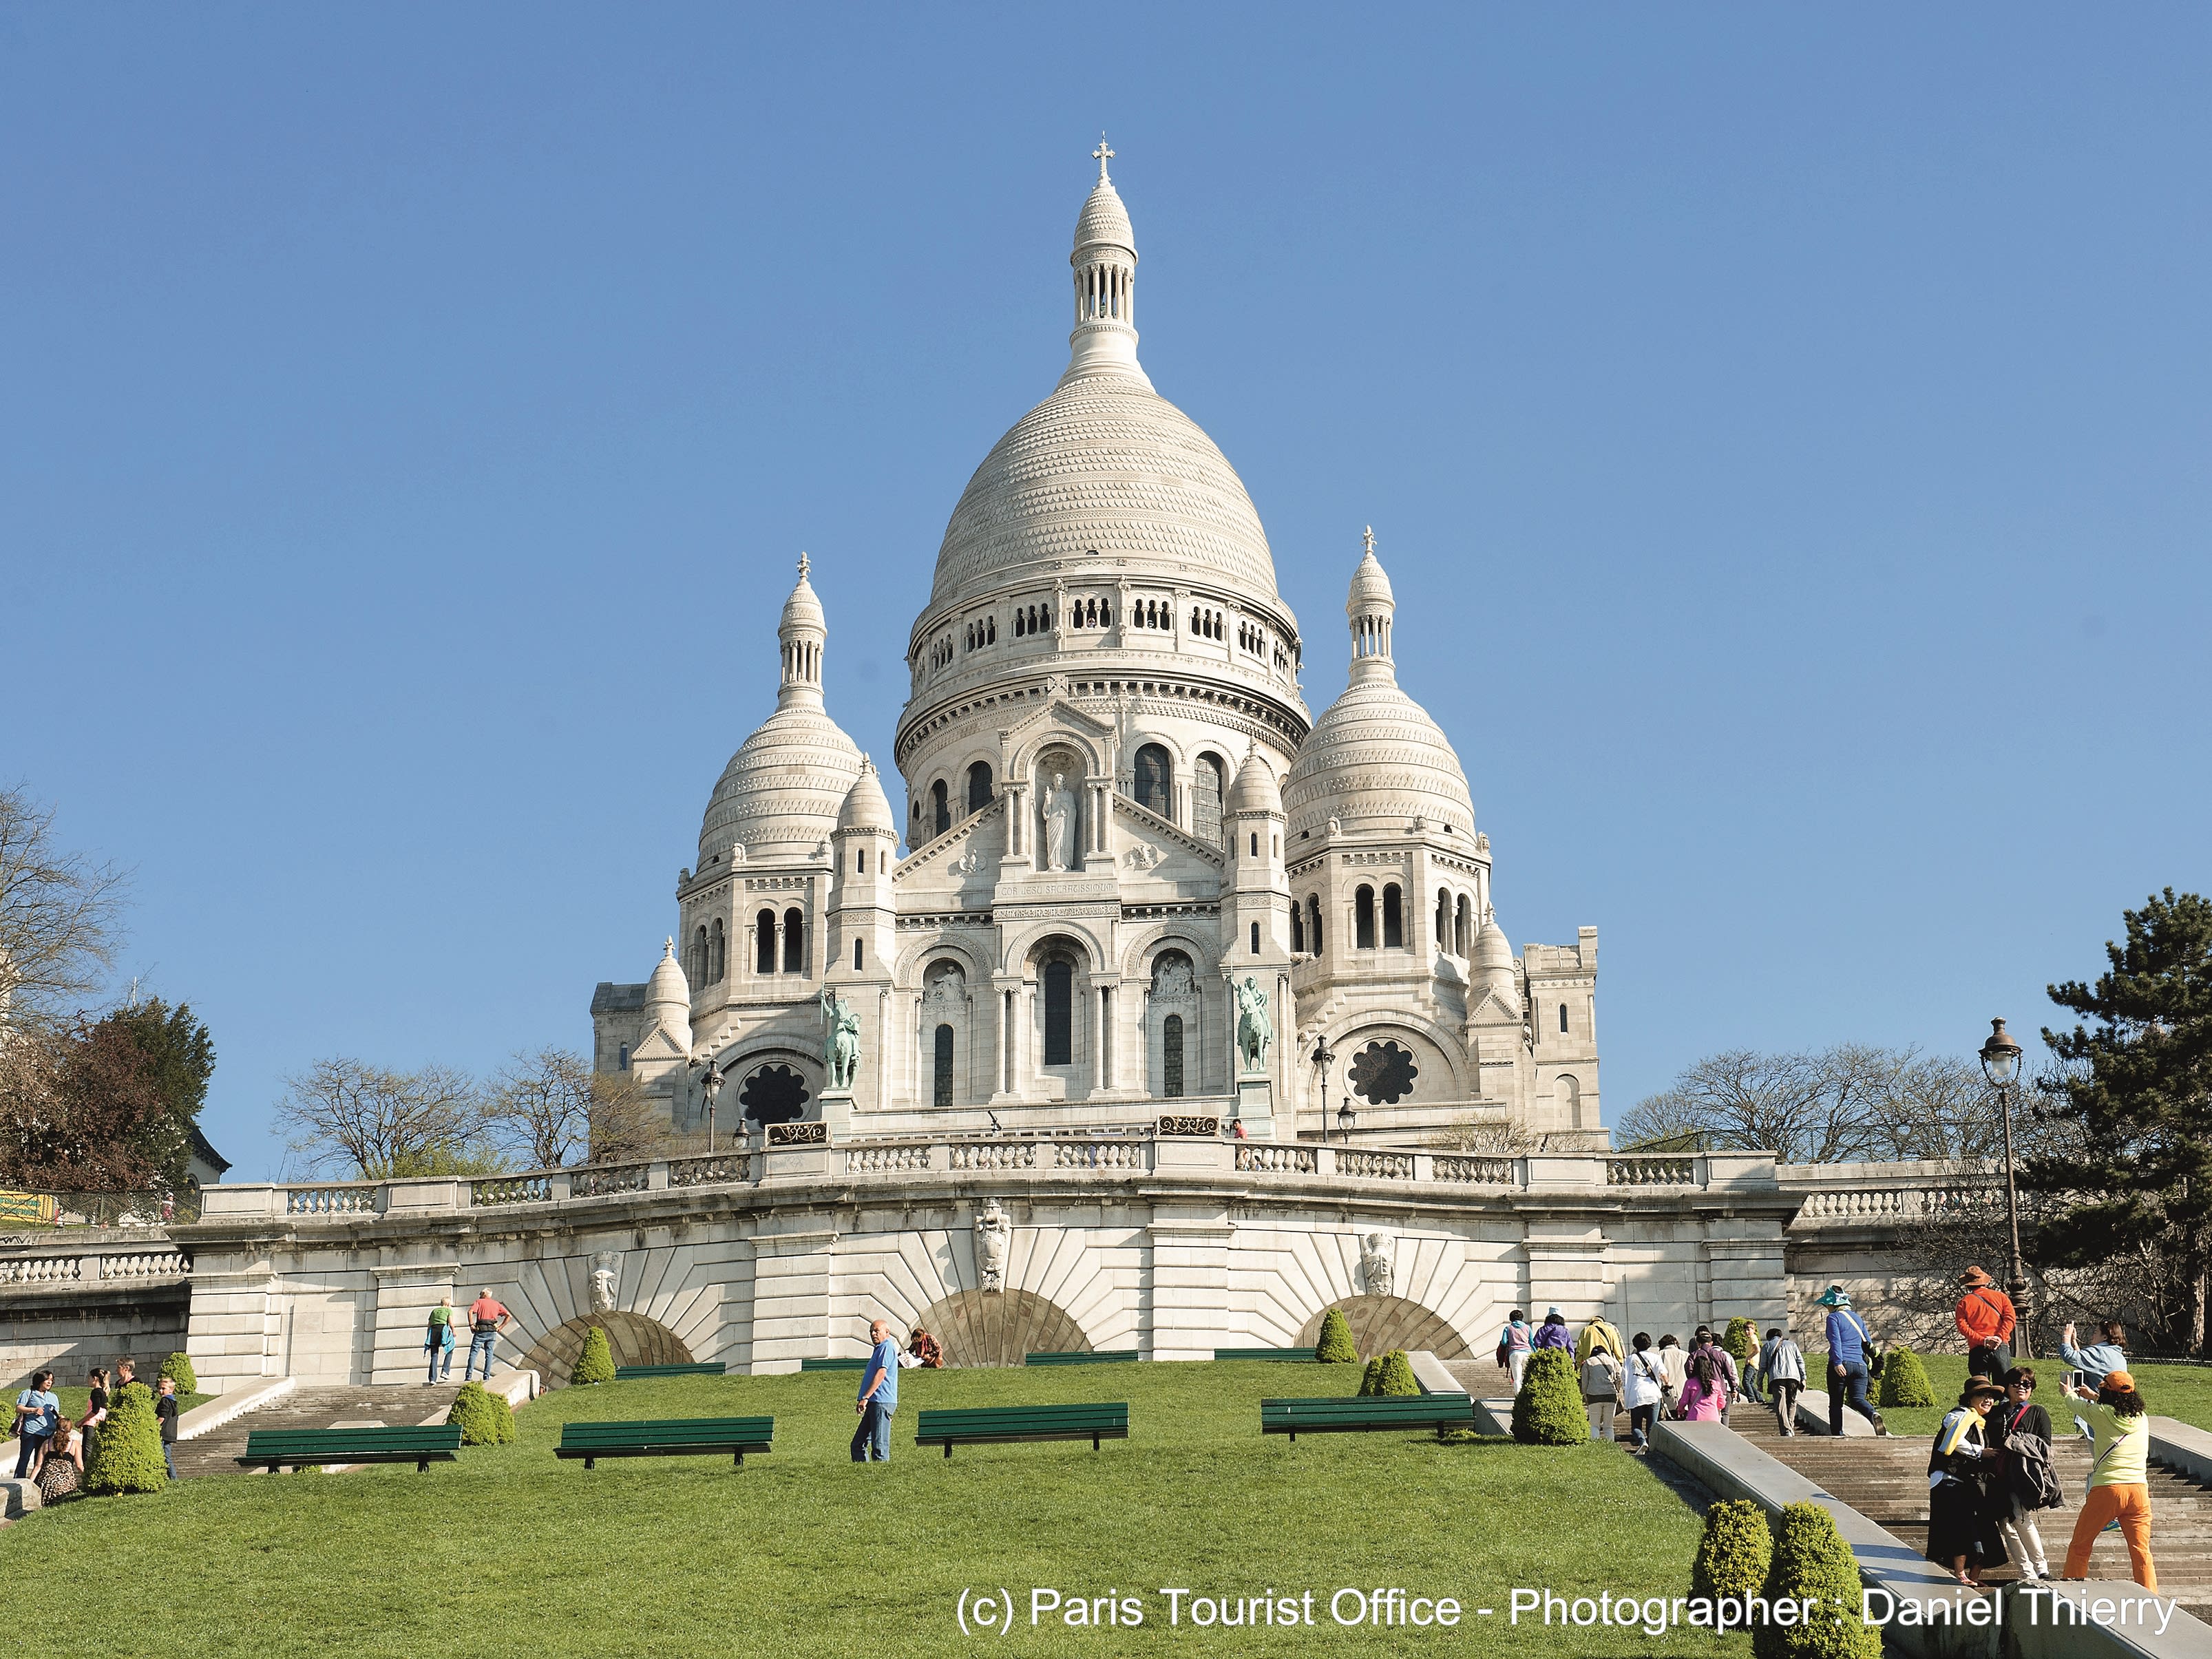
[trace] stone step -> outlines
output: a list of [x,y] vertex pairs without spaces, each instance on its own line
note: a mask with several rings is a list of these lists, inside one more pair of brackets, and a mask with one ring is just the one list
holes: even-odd
[[246,1473],[234,1460],[245,1452],[248,1433],[264,1429],[316,1429],[372,1421],[394,1425],[419,1424],[434,1416],[442,1421],[461,1386],[453,1382],[435,1385],[413,1384],[316,1386],[300,1388],[199,1437],[177,1444],[174,1455],[179,1478]]

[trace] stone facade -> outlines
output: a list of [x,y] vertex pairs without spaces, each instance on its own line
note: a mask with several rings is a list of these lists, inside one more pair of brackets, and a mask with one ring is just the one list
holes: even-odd
[[[877,769],[826,712],[827,616],[805,561],[780,620],[778,706],[723,769],[703,817],[696,864],[678,872],[676,927],[650,985],[601,983],[592,1001],[596,1065],[638,1073],[684,1133],[703,1127],[711,1086],[720,1123],[823,1121],[840,1137],[1001,1126],[1088,1127],[1149,1120],[1165,1101],[1200,1101],[1261,1139],[1319,1136],[1349,1101],[1368,1135],[1395,1139],[1472,1121],[1510,1143],[1600,1149],[1595,929],[1568,946],[1510,945],[1492,911],[1491,848],[1451,743],[1396,682],[1395,596],[1369,534],[1347,592],[1348,684],[1316,720],[1304,701],[1304,640],[1277,586],[1265,530],[1234,469],[1200,428],[1158,392],[1137,356],[1135,235],[1102,155],[1071,254],[1074,319],[1069,367],[1055,389],[993,447],[954,507],[909,647],[910,694],[890,750],[904,797],[894,813]],[[861,1057],[850,1091],[831,1090],[823,1060],[825,989],[858,1015]],[[1237,987],[1263,993],[1274,1037],[1264,1066],[1244,1067],[1233,1050]]]

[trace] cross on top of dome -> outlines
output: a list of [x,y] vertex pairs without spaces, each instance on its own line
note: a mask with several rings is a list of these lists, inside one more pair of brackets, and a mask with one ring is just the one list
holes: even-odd
[[805,579],[810,571],[811,562],[807,554],[803,550],[797,562],[798,574],[802,580]]
[[1371,556],[1375,550],[1375,537],[1370,525],[1364,529],[1364,552]]
[[1115,152],[1109,146],[1103,131],[1099,146],[1091,152],[1092,158],[1097,161],[1099,165],[1099,179],[1102,183],[1109,181],[1107,161],[1115,156]]

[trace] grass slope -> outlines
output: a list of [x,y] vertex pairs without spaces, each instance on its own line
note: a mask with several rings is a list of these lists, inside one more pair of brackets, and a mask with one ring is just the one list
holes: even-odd
[[[2153,1413],[2212,1431],[2212,1368],[2146,1362],[2129,1367]],[[1964,1354],[1921,1354],[1937,1404],[1935,1407],[1884,1408],[1883,1417],[1894,1434],[1934,1436],[1946,1411],[1954,1407],[1968,1376]],[[2059,1434],[2072,1432],[2069,1403],[2057,1385],[2068,1369],[2056,1356],[2021,1359],[2038,1373],[2035,1401],[2048,1411]],[[1826,1353],[1808,1356],[1808,1389],[1803,1399],[1818,1412],[1826,1414]]]
[[[1316,1387],[1303,1367],[1232,1362],[903,1373],[889,1467],[849,1463],[854,1376],[668,1379],[562,1390],[517,1413],[518,1445],[468,1449],[457,1467],[187,1480],[159,1496],[72,1503],[33,1516],[5,1534],[15,1583],[58,1583],[113,1548],[162,1570],[110,1575],[99,1595],[33,1597],[22,1607],[18,1635],[45,1658],[132,1650],[149,1629],[182,1652],[405,1656],[489,1634],[497,1651],[546,1654],[838,1656],[963,1645],[954,1609],[963,1589],[1013,1591],[1020,1654],[1393,1652],[1600,1656],[1650,1651],[1746,1654],[1741,1638],[1508,1626],[1509,1589],[1531,1584],[1567,1595],[1685,1595],[1702,1517],[1637,1460],[1610,1446],[1540,1448],[1393,1432],[1261,1439],[1258,1401]],[[550,1455],[564,1420],[773,1413],[778,1450],[737,1472],[713,1459],[615,1460],[590,1473]],[[1130,1441],[963,1448],[949,1462],[911,1440],[920,1407],[1117,1399],[1131,1402]],[[1316,1629],[1170,1629],[1164,1585],[1217,1595],[1316,1595]],[[1457,1597],[1471,1610],[1457,1631],[1340,1629],[1328,1621],[1328,1597],[1348,1584]],[[1143,1627],[1093,1632],[1026,1624],[1030,1587],[1145,1597]]]

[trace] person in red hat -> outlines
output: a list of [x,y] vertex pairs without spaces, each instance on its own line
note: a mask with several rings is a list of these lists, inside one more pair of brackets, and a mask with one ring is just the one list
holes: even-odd
[[1970,1267],[1960,1278],[1964,1292],[1954,1310],[1955,1325],[1968,1346],[1968,1375],[2001,1382],[2012,1367],[2008,1345],[2015,1327],[2015,1311],[2008,1296],[1996,1288],[1990,1275],[1978,1266]]

